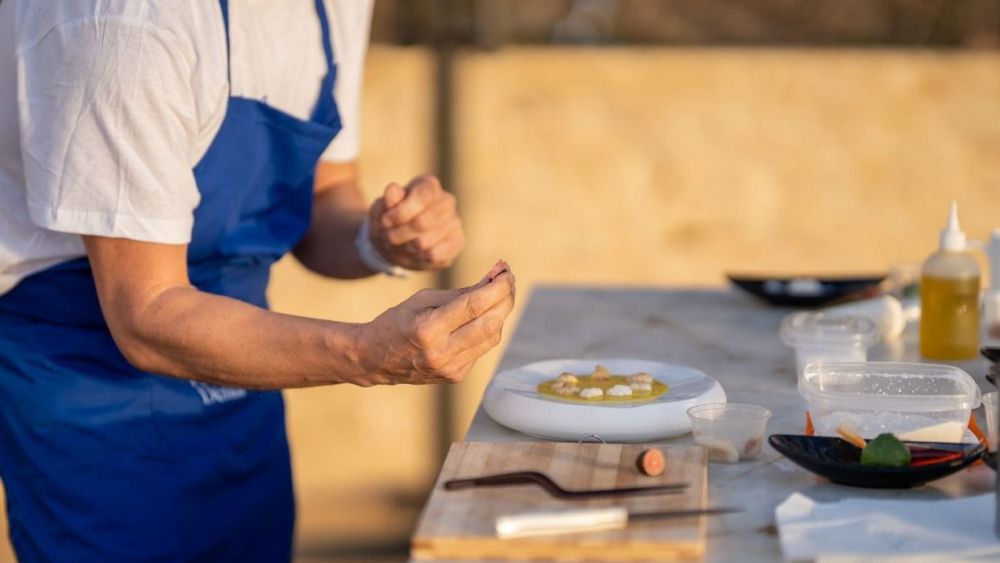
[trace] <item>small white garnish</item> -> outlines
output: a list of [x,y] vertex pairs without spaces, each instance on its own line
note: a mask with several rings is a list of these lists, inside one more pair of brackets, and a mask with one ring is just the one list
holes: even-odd
[[638,393],[651,393],[652,389],[652,385],[649,383],[631,383],[629,386],[633,392]]
[[648,373],[641,372],[628,376],[627,380],[631,384],[640,384],[644,383],[647,384],[651,384],[653,380],[652,376]]
[[580,391],[580,397],[586,399],[590,399],[602,397],[604,393],[601,388],[593,387],[589,387],[591,388],[586,388]]
[[706,436],[695,436],[694,440],[696,445],[700,446],[706,449],[710,461],[726,463],[735,463],[739,461],[739,452],[735,445],[728,441],[718,439]]
[[558,382],[552,386],[552,390],[558,394],[566,396],[571,395],[577,394],[579,392],[579,388],[574,384]]
[[608,391],[608,395],[614,397],[628,397],[632,395],[632,390],[629,386],[625,385],[613,385]]
[[557,379],[558,382],[569,384],[574,384],[574,385],[578,383],[578,378],[574,375],[570,373],[564,373],[559,375]]

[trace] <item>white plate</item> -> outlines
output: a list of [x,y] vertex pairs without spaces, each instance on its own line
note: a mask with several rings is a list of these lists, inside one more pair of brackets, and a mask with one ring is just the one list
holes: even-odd
[[[726,402],[726,394],[716,380],[693,368],[635,359],[569,359],[545,361],[498,373],[491,382],[485,393],[483,405],[487,413],[500,424],[525,434],[555,440],[576,441],[589,434],[594,434],[609,442],[633,442],[648,441],[686,434],[691,430],[686,411],[692,406],[703,403]],[[602,364],[615,374],[646,372],[670,387],[668,392],[652,400],[638,403],[579,404],[543,396],[537,392],[537,385],[564,372],[591,373],[597,364]]]

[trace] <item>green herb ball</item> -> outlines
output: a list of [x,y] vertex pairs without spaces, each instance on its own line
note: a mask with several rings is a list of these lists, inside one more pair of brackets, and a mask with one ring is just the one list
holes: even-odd
[[911,462],[911,454],[905,445],[893,435],[888,433],[884,433],[867,443],[867,447],[862,451],[861,460],[862,465],[874,467],[890,467],[895,468],[908,466]]

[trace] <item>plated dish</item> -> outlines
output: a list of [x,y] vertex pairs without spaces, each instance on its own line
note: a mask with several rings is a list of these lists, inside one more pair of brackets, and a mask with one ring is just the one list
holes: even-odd
[[849,276],[818,276],[810,275],[788,276],[748,275],[731,273],[726,276],[735,286],[775,306],[802,307],[817,307],[829,304],[840,299],[873,289],[886,278],[886,274]]
[[[609,442],[641,442],[685,434],[692,429],[685,410],[698,404],[725,402],[725,392],[716,380],[693,368],[643,360],[594,358],[544,361],[497,373],[485,393],[483,406],[488,415],[502,425],[525,434],[553,440],[576,441],[592,433]],[[627,377],[643,373],[649,376],[651,393],[641,398],[636,394],[627,399],[607,400],[571,400],[545,392],[544,384],[554,385],[562,374],[593,374],[599,364],[611,374]],[[663,386],[662,392],[654,393],[653,381]],[[611,387],[621,384],[606,382]]]
[[981,444],[963,444],[924,442],[905,442],[913,454],[911,464],[903,467],[879,467],[862,464],[861,449],[840,438],[817,436],[789,435],[771,435],[768,441],[774,449],[798,465],[835,483],[859,487],[876,488],[909,488],[918,486],[954,473],[970,465],[983,457],[985,446]]
[[537,387],[538,394],[552,398],[581,403],[616,402],[620,403],[639,402],[653,399],[669,391],[669,386],[654,378],[651,374],[644,372],[637,372],[629,375],[612,373],[604,364],[596,364],[592,372],[586,373],[564,372],[557,377],[540,383]]

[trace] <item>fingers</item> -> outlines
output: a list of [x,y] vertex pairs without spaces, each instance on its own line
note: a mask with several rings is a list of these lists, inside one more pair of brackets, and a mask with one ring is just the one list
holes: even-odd
[[514,280],[513,275],[507,273],[499,276],[491,283],[474,287],[453,300],[436,309],[433,313],[434,318],[452,331],[484,315],[495,306],[511,296]]
[[400,226],[411,221],[445,194],[438,180],[434,176],[426,175],[415,178],[407,187],[405,197],[395,205],[387,208],[387,212],[382,216],[381,220],[384,227],[389,228]]
[[385,204],[385,209],[391,209],[397,206],[406,196],[404,189],[395,183],[390,183],[386,188],[383,197]]
[[485,277],[481,280],[480,284],[493,281],[496,277],[505,272],[511,272],[510,265],[506,261],[501,259],[495,263]]
[[428,251],[441,244],[450,238],[462,238],[462,232],[461,221],[456,218],[439,228],[425,233],[421,233],[417,238],[407,243],[407,249],[412,253],[419,256],[425,256]]
[[465,325],[453,333],[448,343],[453,351],[450,355],[451,360],[441,369],[449,381],[455,382],[461,380],[478,360],[502,341],[503,325],[513,309],[514,299],[512,295],[509,299],[491,309],[488,313]]
[[369,209],[368,215],[370,226],[373,229],[377,228],[380,224],[380,219],[385,212],[386,209],[384,197],[380,197],[372,203]]
[[454,230],[442,240],[434,244],[422,253],[422,257],[425,267],[432,269],[440,269],[449,266],[459,254],[464,246],[464,236],[460,227]]
[[378,251],[389,261],[409,269],[424,270],[445,268],[452,263],[464,246],[464,237],[461,220],[456,212],[456,200],[453,195],[443,190],[438,180],[433,175],[415,177],[404,189],[395,184],[387,186],[383,196],[374,203],[370,210],[371,238]]
[[458,297],[463,290],[457,289],[422,289],[414,294],[408,301],[413,305],[413,309],[417,311],[425,309],[437,308],[444,305]]
[[461,327],[445,340],[437,340],[436,352],[427,355],[428,366],[437,375],[437,379],[449,382],[461,381],[477,360],[501,342],[503,324],[513,308],[514,301],[512,296],[477,319]]
[[387,210],[397,205],[406,196],[404,191],[397,183],[390,183],[386,188],[382,197],[375,200],[369,210],[369,219],[373,229],[377,226],[381,225],[381,219]]
[[455,197],[442,191],[441,197],[432,202],[411,220],[398,226],[388,228],[386,235],[388,241],[394,245],[401,245],[414,240],[423,235],[448,228],[458,219],[455,207]]
[[395,245],[387,241],[384,233],[377,235],[380,248],[384,247],[387,256],[395,259],[399,264],[409,268],[422,270],[439,269],[449,266],[460,253],[465,243],[461,220],[456,216],[449,221],[432,231],[421,233],[415,238],[401,245]]
[[452,332],[449,342],[450,347],[457,352],[457,358],[472,361],[500,342],[502,334],[503,325],[513,308],[514,302],[513,296],[509,296],[485,314],[466,324]]
[[461,380],[479,358],[500,342],[504,323],[513,309],[515,280],[513,273],[506,262],[498,261],[481,282],[471,287],[447,290],[427,289],[419,291],[401,306],[390,311],[403,311],[392,318],[402,319],[405,329],[392,332],[403,335],[406,352],[397,355],[405,359],[400,370],[410,383],[453,382]]

